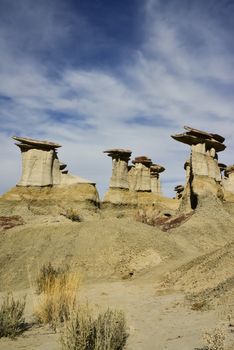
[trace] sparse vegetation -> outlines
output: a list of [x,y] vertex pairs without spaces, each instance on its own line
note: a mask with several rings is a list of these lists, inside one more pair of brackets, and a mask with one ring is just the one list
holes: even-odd
[[70,208],[68,209],[64,212],[60,215],[62,215],[71,220],[71,221],[80,222],[82,221],[82,219],[80,215],[75,209]]
[[225,349],[224,345],[225,339],[225,333],[223,329],[224,328],[218,327],[213,330],[209,332],[208,331],[203,334],[203,338],[206,342],[207,346],[207,350],[223,350]]
[[22,333],[25,327],[25,321],[23,315],[25,307],[25,298],[22,300],[15,300],[12,295],[13,294],[9,294],[3,298],[2,304],[0,310],[0,338],[3,337],[8,337],[13,338]]
[[79,309],[75,312],[73,312],[72,316],[68,322],[66,322],[64,332],[61,337],[62,350],[122,350],[125,345],[127,337],[126,324],[124,315],[122,311],[119,311],[107,309],[106,311],[101,313],[95,318],[92,317],[88,308],[83,309]]
[[[55,269],[51,266],[48,270],[42,271],[42,276],[46,277],[42,279],[43,283],[43,288],[41,288],[42,292],[40,298],[39,304],[34,312],[37,322],[44,324],[49,324],[56,332],[57,326],[69,318],[70,312],[74,307],[76,303],[76,296],[78,288],[80,281],[80,276],[76,273],[71,273],[68,269],[60,273],[54,273]],[[49,272],[43,275],[43,271]]]
[[43,292],[47,292],[52,286],[55,282],[55,280],[59,278],[60,280],[61,281],[67,277],[68,270],[69,270],[68,266],[62,267],[64,268],[59,267],[57,268],[53,267],[51,263],[49,262],[48,264],[44,264],[41,268],[38,276],[36,280],[36,290],[39,295]]

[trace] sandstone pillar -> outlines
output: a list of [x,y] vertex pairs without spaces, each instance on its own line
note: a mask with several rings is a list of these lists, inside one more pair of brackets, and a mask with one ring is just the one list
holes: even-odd
[[27,138],[17,137],[12,138],[20,142],[15,144],[20,148],[22,156],[22,175],[20,180],[17,186],[49,186],[53,185],[53,173],[56,173],[56,168],[55,170],[57,159],[56,148],[61,147],[61,145],[50,142],[31,139]]
[[143,191],[150,192],[151,190],[151,181],[150,168],[152,164],[152,160],[145,156],[139,156],[141,157],[136,157],[132,162],[134,165],[129,172],[129,176],[130,190],[135,191]]
[[189,203],[188,198],[190,198],[190,204],[193,209],[197,206],[198,202],[203,198],[211,196],[223,199],[223,194],[221,182],[221,174],[218,159],[217,152],[223,151],[226,147],[223,143],[225,139],[221,136],[217,134],[209,133],[188,127],[185,127],[186,132],[181,134],[172,135],[172,138],[180,142],[187,144],[191,146],[191,153],[189,161],[185,162],[186,176],[186,181],[187,181],[183,195],[184,203]]
[[164,171],[165,169],[165,168],[158,164],[154,164],[150,166],[150,170],[151,186],[151,192],[154,193],[161,195],[161,190],[160,173]]
[[132,152],[130,150],[122,149],[110,149],[103,152],[108,154],[112,159],[112,174],[110,182],[110,188],[129,189],[128,174],[128,162],[130,158]]

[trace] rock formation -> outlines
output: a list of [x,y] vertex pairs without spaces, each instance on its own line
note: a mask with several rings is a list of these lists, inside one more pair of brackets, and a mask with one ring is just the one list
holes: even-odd
[[46,186],[63,185],[68,185],[78,183],[86,183],[95,184],[88,180],[75,176],[69,174],[67,170],[63,170],[66,168],[66,164],[60,163],[58,157],[57,152],[57,148],[61,147],[61,145],[51,142],[20,137],[14,136],[13,139],[17,141],[16,145],[20,148],[22,157],[22,175],[20,180],[17,186],[27,187],[28,186],[35,186],[42,187]]
[[224,189],[224,191],[229,193],[234,194],[234,165],[229,165],[231,166],[226,166],[224,170],[224,176],[222,181]]
[[184,189],[184,186],[182,185],[177,185],[174,189],[174,190],[176,193],[176,199],[178,199],[182,198],[183,193]]
[[184,201],[183,205],[187,200],[187,205],[190,201],[191,208],[195,209],[200,198],[210,195],[217,198],[222,198],[223,194],[221,182],[221,173],[218,161],[217,152],[223,151],[226,147],[223,143],[225,139],[221,136],[217,134],[209,133],[188,127],[185,126],[186,133],[171,135],[177,141],[182,142],[191,146],[191,152],[190,159],[185,164],[187,182],[183,196]]
[[132,152],[130,150],[122,149],[110,149],[103,152],[108,154],[112,159],[112,174],[110,182],[110,188],[129,189],[128,176],[128,162],[130,158]]
[[134,165],[129,172],[129,178],[130,190],[134,191],[138,191],[151,192],[151,181],[150,168],[152,164],[152,160],[145,156],[140,156],[135,158],[132,162]]
[[152,164],[150,168],[151,186],[151,192],[154,193],[161,195],[162,194],[161,189],[160,175],[158,175],[166,169],[162,166],[158,164]]

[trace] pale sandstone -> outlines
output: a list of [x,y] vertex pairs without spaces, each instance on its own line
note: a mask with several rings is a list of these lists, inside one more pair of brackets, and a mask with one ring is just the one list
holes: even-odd
[[103,152],[108,154],[112,159],[112,174],[110,182],[110,188],[116,188],[129,189],[128,176],[128,162],[130,158],[132,152],[130,150],[120,149],[110,149]]

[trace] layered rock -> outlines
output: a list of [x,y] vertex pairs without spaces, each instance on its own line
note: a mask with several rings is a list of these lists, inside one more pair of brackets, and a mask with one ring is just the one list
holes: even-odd
[[150,168],[151,186],[151,192],[154,193],[161,195],[162,194],[161,190],[160,173],[166,170],[165,169],[163,166],[162,166],[158,164],[152,164]]
[[95,184],[91,181],[87,180],[80,177],[69,174],[67,170],[63,170],[66,168],[66,164],[60,163],[57,153],[57,148],[61,147],[61,145],[52,142],[14,136],[13,139],[17,141],[16,145],[20,148],[22,157],[22,173],[21,178],[17,186],[21,186],[25,187],[30,186],[39,187],[59,185],[68,185],[75,184],[84,183]]
[[197,205],[200,198],[210,195],[217,198],[222,198],[223,194],[221,182],[221,173],[218,161],[217,152],[223,151],[226,147],[223,143],[225,139],[221,136],[217,134],[209,133],[195,129],[186,126],[185,128],[186,132],[181,134],[171,135],[177,141],[182,142],[191,146],[191,152],[190,159],[185,164],[187,182],[183,196],[183,206],[186,202],[194,209]]
[[150,168],[152,165],[152,160],[145,156],[140,156],[135,158],[132,162],[134,165],[129,172],[129,176],[128,177],[130,190],[134,191],[151,192],[151,181]]
[[109,187],[111,188],[128,189],[129,189],[128,174],[128,162],[130,158],[132,152],[130,150],[122,149],[110,149],[103,152],[106,153],[112,158],[112,174]]

